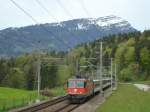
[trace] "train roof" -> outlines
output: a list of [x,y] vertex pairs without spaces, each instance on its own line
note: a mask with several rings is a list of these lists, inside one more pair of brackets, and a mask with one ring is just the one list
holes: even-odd
[[99,79],[95,79],[92,81],[101,81]]
[[79,78],[76,78],[72,79],[67,79],[70,80],[79,80],[83,81],[88,80],[93,80],[95,82],[100,80],[98,79],[91,79]]
[[111,78],[103,78],[103,80],[111,80]]
[[79,78],[81,79],[77,78],[73,78],[75,79],[67,79],[70,80],[88,80],[90,79]]

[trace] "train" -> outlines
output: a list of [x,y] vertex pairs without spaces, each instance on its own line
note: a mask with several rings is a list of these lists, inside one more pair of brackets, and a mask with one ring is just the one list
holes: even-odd
[[[95,79],[94,81],[94,79],[78,78],[74,78],[72,79],[68,79],[67,84],[66,91],[69,97],[69,100],[73,103],[81,103],[85,101],[89,98],[100,92],[100,80]],[[102,80],[103,86],[102,88],[103,90],[111,86],[111,79],[109,78],[105,78]]]

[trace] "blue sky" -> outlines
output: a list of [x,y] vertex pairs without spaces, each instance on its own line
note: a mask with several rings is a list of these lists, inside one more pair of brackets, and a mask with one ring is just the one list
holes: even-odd
[[[80,18],[93,17],[93,18],[111,15],[115,15],[123,18],[130,22],[132,26],[139,30],[143,31],[145,29],[150,29],[150,0],[38,0],[48,9],[49,13],[48,15],[37,3],[36,0],[13,0],[15,1],[28,12],[40,23],[47,23],[56,22],[73,19],[76,18]],[[9,27],[18,27],[36,24],[33,21],[17,8],[16,7],[15,5],[10,2],[10,0],[0,0],[0,15],[1,13],[0,20],[0,29],[3,29]]]

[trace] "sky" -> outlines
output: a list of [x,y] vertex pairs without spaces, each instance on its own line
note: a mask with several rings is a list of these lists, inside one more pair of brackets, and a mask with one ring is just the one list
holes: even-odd
[[[114,15],[120,17],[130,22],[133,27],[141,31],[145,30],[146,29],[150,29],[150,0],[13,0],[18,4],[25,10],[35,19],[40,23],[48,23],[57,22],[74,19],[77,18],[96,18],[105,16]],[[11,0],[0,0],[0,30],[3,29],[10,27],[18,27],[36,24],[33,20],[26,15],[11,2]],[[41,5],[45,7],[47,9],[45,10],[36,2],[39,1]]]

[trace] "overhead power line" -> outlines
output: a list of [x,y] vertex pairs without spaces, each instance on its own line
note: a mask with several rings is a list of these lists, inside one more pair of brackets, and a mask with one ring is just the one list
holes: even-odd
[[77,0],[80,2],[81,6],[86,14],[86,15],[91,17],[91,15],[85,6],[84,1],[85,0]]
[[73,16],[65,7],[61,1],[62,0],[56,0],[59,5],[64,11],[67,15],[73,18]]
[[35,0],[40,7],[49,15],[50,15],[50,17],[57,21],[59,20],[46,8],[42,2],[39,1],[41,0]]
[[[30,18],[37,24],[39,24],[39,22],[31,15],[18,4],[13,0],[10,0],[15,6],[21,10],[24,14]],[[41,25],[44,31],[46,31],[46,32],[51,34],[53,36],[51,37],[55,39],[61,43],[63,42],[63,43],[67,48],[71,49],[73,47],[71,47],[65,42],[61,39],[57,38],[57,36],[52,32],[45,27],[46,26]],[[54,37],[55,37],[56,38],[54,38]]]
[[[47,14],[58,22],[57,18],[55,16],[51,15],[50,11],[46,8],[42,2],[39,1],[41,0],[35,0],[37,3]],[[69,30],[62,27],[63,29],[67,30],[68,33],[70,33],[70,35],[76,37],[77,35]]]
[[26,11],[18,4],[13,0],[10,0],[12,3],[24,13],[36,23],[38,24],[38,21],[35,19],[33,19],[35,18]]

